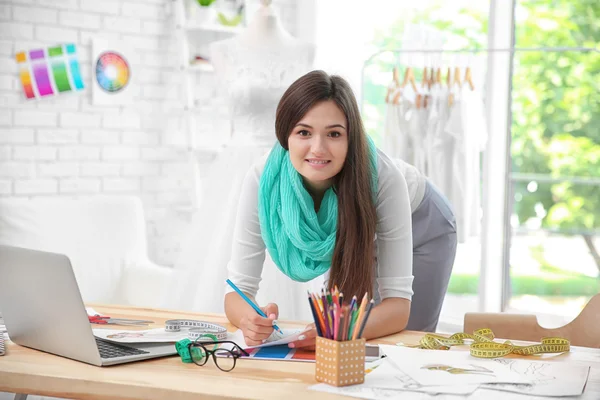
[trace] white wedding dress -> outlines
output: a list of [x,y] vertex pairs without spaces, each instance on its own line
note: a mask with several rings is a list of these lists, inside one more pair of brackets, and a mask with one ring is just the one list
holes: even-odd
[[[258,52],[242,45],[236,38],[214,43],[211,48],[212,57],[221,90],[226,93],[230,107],[231,125],[230,139],[224,149],[212,163],[206,183],[202,185],[202,201],[198,213],[194,216],[191,231],[185,238],[181,254],[174,268],[174,277],[165,306],[172,308],[205,312],[224,312],[223,301],[226,287],[227,265],[229,261],[239,196],[244,177],[251,165],[270,150],[276,142],[275,129],[275,116],[278,103],[285,90],[299,77],[310,71],[313,57],[313,50],[307,45]],[[294,282],[282,273],[271,260],[267,252],[260,287],[257,297],[258,304],[263,306],[270,302],[278,304],[281,318],[312,320],[306,294],[306,288],[320,288],[323,280],[315,280],[307,284]]]

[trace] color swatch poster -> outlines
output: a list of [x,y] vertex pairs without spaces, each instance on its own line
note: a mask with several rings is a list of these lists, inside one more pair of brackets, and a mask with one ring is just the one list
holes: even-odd
[[34,99],[49,96],[53,96],[65,92],[79,91],[84,89],[75,44],[66,44],[51,47],[44,49],[40,49],[18,52],[15,57],[18,67],[20,79],[26,99]]
[[269,360],[292,361],[315,362],[315,352],[313,351],[289,348],[287,344],[279,345],[267,347],[245,349],[249,354],[249,358]]
[[92,84],[93,88],[92,92],[93,104],[102,105],[124,105],[131,104],[133,99],[132,94],[132,66],[131,61],[132,49],[122,42],[116,43],[112,43],[103,39],[99,38],[92,41],[92,64],[93,77]]

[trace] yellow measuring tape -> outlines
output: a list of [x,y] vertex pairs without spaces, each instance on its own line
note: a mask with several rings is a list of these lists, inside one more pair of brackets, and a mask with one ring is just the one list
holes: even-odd
[[452,346],[465,344],[464,339],[474,340],[470,347],[470,354],[475,357],[482,358],[496,358],[505,356],[509,354],[528,355],[547,353],[560,353],[570,351],[570,342],[566,339],[554,337],[543,338],[539,344],[524,346],[518,346],[507,340],[503,343],[493,342],[495,337],[491,329],[486,328],[477,330],[473,334],[463,333],[456,333],[449,337],[445,337],[434,334],[426,334],[420,341],[419,345],[405,346],[414,348],[440,350],[448,350]]

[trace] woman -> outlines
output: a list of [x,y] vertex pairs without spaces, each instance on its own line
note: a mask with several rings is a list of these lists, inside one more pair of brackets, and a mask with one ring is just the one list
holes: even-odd
[[[277,108],[275,128],[278,141],[267,158],[255,164],[245,178],[240,201],[231,260],[228,267],[230,279],[254,301],[260,282],[266,247],[278,268],[293,280],[305,282],[329,272],[328,287],[338,286],[348,300],[353,294],[360,298],[367,290],[378,303],[372,310],[363,334],[368,339],[395,333],[407,328],[434,331],[441,305],[430,300],[436,293],[446,290],[456,250],[456,230],[454,218],[445,198],[413,167],[398,160],[392,160],[376,148],[364,131],[356,100],[347,82],[338,76],[330,76],[322,71],[313,71],[300,78],[289,87],[282,97]],[[238,294],[230,290],[225,296],[225,311],[229,321],[243,330],[247,345],[258,345],[271,334],[278,315],[277,305],[271,303],[264,307],[267,318],[260,317]],[[314,346],[316,331],[311,329],[289,347]],[[427,291],[413,293],[413,264],[415,272],[415,288],[419,277],[427,286]],[[422,313],[410,317],[411,300],[423,302]]]

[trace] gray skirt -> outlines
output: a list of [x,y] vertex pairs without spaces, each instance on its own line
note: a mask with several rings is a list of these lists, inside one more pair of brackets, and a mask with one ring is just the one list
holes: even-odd
[[[455,259],[457,243],[456,220],[449,201],[431,182],[427,181],[425,192],[422,201],[412,214],[413,260],[413,294],[409,319],[406,329],[409,330],[435,332]],[[375,281],[374,295],[375,301],[379,302],[378,286]]]

